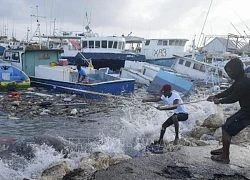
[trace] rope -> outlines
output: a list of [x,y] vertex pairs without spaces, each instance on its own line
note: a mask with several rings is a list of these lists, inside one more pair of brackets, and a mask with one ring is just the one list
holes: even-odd
[[[204,101],[207,101],[207,99],[203,99],[194,101],[189,102],[185,102],[177,105],[182,105],[189,104],[196,103]],[[160,111],[161,109],[162,108],[167,108],[176,107],[176,105],[162,105],[164,106],[160,106]]]

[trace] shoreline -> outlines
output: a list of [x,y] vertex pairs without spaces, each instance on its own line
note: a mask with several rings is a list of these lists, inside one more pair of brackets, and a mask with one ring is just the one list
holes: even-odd
[[124,161],[116,165],[110,167],[105,170],[100,170],[95,173],[94,179],[99,180],[123,180],[130,179],[128,180],[147,179],[155,179],[159,180],[164,179],[231,179],[250,179],[250,166],[249,162],[250,156],[250,148],[241,147],[236,145],[231,145],[231,160],[230,164],[224,164],[212,161],[210,158],[210,151],[219,147],[215,145],[209,145],[207,146],[202,146],[194,147],[182,146],[181,149],[175,152],[170,152],[158,155],[153,154],[148,156],[137,158],[133,158],[129,160]]

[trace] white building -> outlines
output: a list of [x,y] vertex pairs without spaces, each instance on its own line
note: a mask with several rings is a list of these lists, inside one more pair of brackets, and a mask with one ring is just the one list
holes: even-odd
[[235,53],[236,51],[240,51],[240,49],[244,47],[247,43],[246,42],[234,41],[229,39],[218,37],[215,38],[204,46],[202,49],[202,50],[207,52],[209,54],[223,54],[227,52]]

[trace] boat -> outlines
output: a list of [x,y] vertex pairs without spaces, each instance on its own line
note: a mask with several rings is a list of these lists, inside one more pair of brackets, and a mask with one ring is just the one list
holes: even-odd
[[[52,49],[28,49],[27,47],[25,51],[19,50],[6,50],[3,57],[4,61],[12,64],[12,65],[21,69],[30,77],[31,83],[35,85],[39,85],[50,88],[56,91],[60,91],[77,94],[83,95],[88,98],[98,98],[104,95],[119,95],[125,93],[129,93],[133,92],[135,83],[134,79],[128,79],[116,77],[105,73],[102,71],[97,70],[92,67],[85,67],[84,69],[88,75],[90,82],[89,84],[77,83],[78,73],[75,66],[67,65],[67,63],[61,63],[62,61],[66,62],[66,60],[61,58],[61,54],[64,50]],[[62,66],[57,65],[61,64]]]
[[[175,59],[171,67],[161,66],[144,62],[139,62],[125,61],[125,67],[121,69],[121,77],[128,78],[133,78],[138,83],[145,84],[149,86],[151,85],[157,76],[159,76],[158,79],[164,79],[169,82],[173,80],[176,83],[172,83],[173,86],[179,86],[181,90],[188,92],[191,90],[191,85],[185,86],[183,89],[181,80],[175,80],[178,79],[183,79],[183,81],[195,81],[207,84],[218,84],[227,82],[227,78],[228,76],[225,71],[224,67],[216,66],[211,64],[196,60],[192,58],[182,56],[174,55]],[[158,74],[161,70],[163,73]]]
[[4,63],[0,63],[0,91],[11,91],[22,90],[26,89],[30,87],[30,80],[29,78],[24,72],[17,68],[9,64]]
[[172,69],[167,67],[157,65],[144,62],[125,61],[125,67],[121,69],[121,71],[120,76],[126,78],[133,78],[138,83],[147,85],[148,87],[147,91],[151,93],[158,93],[160,92],[160,88],[165,84],[170,84],[176,90],[184,94],[192,94],[193,88],[193,83],[189,80],[191,80],[188,76],[178,73]]
[[189,40],[185,39],[176,38],[174,39],[147,39],[142,42],[141,53],[141,54],[145,55],[146,59],[146,62],[153,64],[169,67],[171,67],[175,60],[174,54],[175,55],[184,55],[184,47],[186,43]]
[[50,36],[46,35],[41,36],[41,38],[51,39],[48,46],[53,49],[54,48],[61,48],[65,51],[61,55],[63,59],[68,59],[69,64],[72,65],[80,64],[84,66],[89,66],[87,65],[92,64],[96,69],[108,67],[114,71],[119,71],[121,67],[124,67],[125,60],[142,61],[146,61],[145,55],[140,54],[132,52],[126,51],[125,48],[126,41],[124,36],[100,36],[96,33],[91,30],[88,24],[85,28],[87,31],[83,33],[77,34],[73,34],[75,33],[69,31],[67,32],[62,32],[62,35],[54,35]]
[[185,78],[187,79],[189,77],[182,74],[178,73],[169,67],[162,66],[158,65],[152,64],[145,62],[129,61],[125,61],[125,63],[124,68],[121,69],[120,76],[124,78],[130,78],[135,79],[136,82],[141,84],[150,85],[160,70],[166,71],[178,77]]
[[224,67],[216,66],[215,65],[199,61],[193,58],[186,57],[182,56],[174,55],[175,56],[175,60],[172,66],[171,67],[172,69],[181,74],[186,75],[192,79],[195,80],[201,80],[205,82],[206,84],[210,83],[214,84],[218,84],[224,82],[228,81],[227,80],[226,78],[228,77],[224,69]]

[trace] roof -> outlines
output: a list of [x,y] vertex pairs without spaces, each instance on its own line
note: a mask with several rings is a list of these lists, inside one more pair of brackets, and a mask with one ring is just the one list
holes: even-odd
[[63,53],[65,51],[62,49],[26,49],[25,52],[39,51],[51,51],[54,52],[52,51],[57,52]]
[[211,43],[216,39],[217,39],[221,42],[224,47],[227,47],[227,42],[228,44],[228,49],[233,49],[237,50],[235,49],[240,49],[244,47],[247,43],[238,41],[237,48],[236,46],[236,42],[231,40],[226,39],[226,38],[217,37],[215,38],[207,44],[203,47],[205,47],[209,45]]
[[145,40],[144,38],[135,36],[124,36],[126,43],[140,43]]
[[[41,38],[57,39],[82,39],[80,38],[85,36],[70,36],[56,35],[42,35]],[[33,36],[36,37],[40,37],[38,36]]]
[[149,40],[177,40],[190,41],[188,39],[176,38],[166,38],[168,39],[164,38],[161,38],[157,39],[146,39]]

